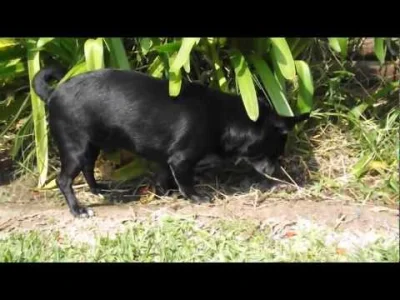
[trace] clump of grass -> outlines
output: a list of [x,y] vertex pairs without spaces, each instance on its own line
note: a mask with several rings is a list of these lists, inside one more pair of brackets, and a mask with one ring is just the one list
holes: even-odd
[[326,242],[327,232],[322,229],[314,228],[299,230],[296,236],[289,238],[278,238],[273,235],[269,227],[247,221],[220,221],[208,224],[203,224],[196,220],[165,217],[156,222],[136,222],[125,231],[112,238],[106,236],[100,237],[91,243],[73,243],[66,237],[61,237],[59,233],[46,234],[35,232],[31,232],[24,234],[14,234],[0,240],[0,261],[7,262],[69,262],[73,261],[108,262],[257,262],[332,261],[399,261],[398,240],[378,240],[348,253],[338,251],[337,244]]

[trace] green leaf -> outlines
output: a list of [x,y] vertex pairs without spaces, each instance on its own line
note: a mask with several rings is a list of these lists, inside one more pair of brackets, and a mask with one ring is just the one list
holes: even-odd
[[[182,76],[181,71],[180,69],[176,70],[174,70],[170,68],[169,71],[169,95],[173,97],[175,97],[179,95],[181,89],[182,81]],[[171,63],[176,60],[175,59],[177,55],[175,52],[169,59],[169,63],[171,66]]]
[[373,153],[369,153],[371,154],[367,154],[361,157],[358,161],[353,167],[351,172],[354,176],[359,177],[363,174],[368,170],[368,166],[371,161],[373,158]]
[[52,41],[53,40],[55,39],[53,38],[39,38],[38,42],[37,43],[37,47],[39,51],[42,47],[43,47],[48,43]]
[[236,79],[243,102],[248,116],[252,121],[256,121],[259,116],[259,109],[257,96],[252,76],[244,56],[242,54],[239,50],[235,49],[231,51],[230,59],[233,65],[236,77]]
[[157,56],[153,61],[149,67],[148,69],[148,73],[152,76],[157,78],[161,78],[163,74],[164,68],[164,64],[160,56]]
[[58,85],[62,84],[64,82],[70,78],[71,78],[82,73],[84,73],[88,71],[86,62],[83,62],[76,65],[68,71],[66,75],[59,81]]
[[348,113],[354,117],[354,118],[359,119],[360,117],[368,107],[369,106],[368,103],[363,103],[353,108],[353,109]]
[[290,48],[292,54],[292,58],[297,59],[300,54],[302,54],[307,47],[310,46],[313,41],[313,38],[287,38],[287,42]]
[[374,50],[377,57],[381,64],[385,63],[386,49],[384,38],[375,38],[374,41]]
[[271,100],[272,104],[279,115],[286,116],[294,116],[290,106],[282,89],[279,82],[270,68],[266,62],[260,57],[256,55],[250,56],[250,61],[255,68],[261,80],[263,85],[269,96]]
[[114,63],[116,68],[122,69],[125,70],[129,70],[131,69],[125,49],[122,41],[121,38],[109,38],[105,39],[108,46],[109,46],[111,57]]
[[337,52],[341,52],[341,49],[340,44],[338,38],[328,38],[328,41],[331,48]]
[[103,44],[103,40],[102,38],[98,38],[96,39],[89,39],[86,41],[84,46],[85,58],[87,65],[87,69],[91,71],[91,70],[95,70],[102,69],[104,66],[103,49],[104,51]]
[[295,78],[296,74],[295,70],[295,66],[292,54],[288,45],[285,38],[271,38],[272,50],[271,54],[274,60],[276,60],[278,66],[282,75],[288,80],[292,80]]
[[19,43],[16,39],[12,38],[0,38],[0,49],[1,51],[7,48],[15,46],[19,44]]
[[378,90],[373,94],[373,98],[377,100],[378,100],[381,98],[385,97],[389,94],[395,91],[398,91],[400,86],[400,81],[389,81],[385,86]]
[[[31,86],[30,94],[31,93],[32,112],[34,128],[35,137],[36,155],[36,161],[38,169],[39,177],[38,184],[38,188],[44,185],[46,181],[48,169],[48,144],[47,129],[45,108],[45,104],[36,94]],[[32,84],[32,80],[34,76],[40,69],[40,52],[33,50],[37,45],[32,44],[28,42],[28,69],[30,84]]]
[[157,51],[162,53],[171,54],[179,50],[181,46],[182,42],[183,41],[176,41],[178,42],[173,42],[158,46],[154,47],[154,51]]
[[215,44],[209,44],[209,49],[213,63],[214,69],[216,76],[217,81],[219,86],[222,91],[227,92],[228,88],[227,81],[224,74],[222,70],[222,64],[218,56],[217,51]]
[[265,38],[255,38],[255,42],[254,40],[255,46],[255,51],[257,55],[261,56],[268,52],[268,44],[269,40]]
[[347,57],[348,45],[348,38],[337,38],[339,45],[341,50],[340,50],[342,58],[345,59]]
[[181,46],[177,55],[173,62],[172,66],[170,68],[172,72],[176,72],[181,69],[183,65],[187,64],[189,62],[190,64],[190,53],[194,45],[198,43],[200,39],[201,38],[184,38],[183,37]]
[[8,61],[2,62],[0,62],[0,79],[13,78],[22,74],[25,74],[26,69],[24,63],[20,60],[23,60],[20,58],[16,58],[18,59],[13,59]]
[[183,67],[186,73],[190,73],[190,68],[191,70],[190,63],[190,59],[189,59],[184,63]]
[[113,180],[124,181],[133,179],[138,177],[142,175],[146,172],[148,168],[148,164],[146,160],[136,157],[133,161],[126,165],[114,171],[111,175],[111,179]]
[[152,45],[152,41],[151,38],[142,38],[140,41],[141,50],[144,55],[146,55],[149,51]]
[[1,49],[0,47],[0,64],[5,64],[8,60],[25,58],[26,56],[26,50],[22,45],[18,45],[14,47],[5,48]]
[[297,104],[300,111],[302,113],[311,111],[312,106],[313,102],[314,88],[312,75],[310,69],[308,65],[305,61],[297,60],[295,62],[297,72],[299,79],[299,96]]

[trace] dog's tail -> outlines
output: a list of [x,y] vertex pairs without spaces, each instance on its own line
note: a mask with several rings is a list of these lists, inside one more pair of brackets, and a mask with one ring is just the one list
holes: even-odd
[[36,94],[40,97],[42,101],[47,102],[50,96],[54,90],[54,88],[50,86],[49,81],[54,80],[60,80],[65,76],[66,72],[63,68],[57,67],[49,67],[51,68],[46,68],[39,71],[34,77],[32,83],[33,88]]

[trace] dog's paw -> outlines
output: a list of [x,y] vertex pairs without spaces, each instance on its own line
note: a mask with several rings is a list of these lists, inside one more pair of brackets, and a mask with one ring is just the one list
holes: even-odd
[[83,207],[80,207],[73,211],[72,210],[72,214],[77,218],[89,218],[94,216],[94,211],[92,209]]

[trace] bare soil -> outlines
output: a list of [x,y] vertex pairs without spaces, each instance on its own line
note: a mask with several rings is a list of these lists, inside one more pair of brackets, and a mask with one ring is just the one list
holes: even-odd
[[[44,193],[35,192],[32,188],[35,183],[23,178],[11,181],[4,177],[0,185],[0,238],[13,233],[34,230],[45,232],[58,232],[69,236],[78,241],[84,241],[93,240],[94,236],[112,235],[123,230],[127,224],[150,218],[154,219],[166,214],[184,218],[195,218],[206,222],[224,219],[235,220],[250,220],[283,228],[300,220],[308,220],[314,224],[329,228],[336,232],[345,231],[356,232],[360,234],[366,234],[370,232],[380,232],[385,235],[399,235],[399,206],[379,206],[346,199],[307,198],[307,194],[289,192],[283,197],[274,192],[275,187],[279,190],[286,189],[284,184],[277,187],[257,185],[257,182],[246,176],[242,182],[233,182],[232,185],[239,188],[232,188],[230,194],[224,188],[225,194],[216,197],[214,203],[194,204],[176,197],[155,198],[149,193],[136,197],[136,201],[114,202],[123,199],[124,195],[114,191],[111,197],[95,196],[89,192],[87,187],[75,187],[76,194],[81,203],[92,208],[95,214],[93,218],[83,219],[74,218],[70,213],[63,198],[57,190]],[[218,191],[218,182],[212,188]],[[137,184],[136,189],[133,193],[138,192]]]
[[335,231],[348,230],[361,233],[367,233],[371,231],[398,234],[399,228],[399,210],[383,207],[368,205],[346,204],[340,201],[327,201],[317,202],[312,200],[290,201],[278,201],[270,202],[266,200],[261,204],[257,204],[256,199],[231,197],[223,200],[218,200],[214,203],[197,205],[183,200],[155,199],[149,203],[134,202],[122,204],[103,203],[90,205],[95,213],[94,217],[87,219],[75,219],[69,212],[66,206],[59,203],[41,201],[37,203],[6,203],[0,204],[0,235],[6,235],[15,232],[22,232],[28,230],[37,230],[45,232],[58,231],[79,240],[86,240],[96,235],[112,235],[124,229],[127,223],[150,218],[154,219],[164,214],[168,214],[184,218],[194,218],[209,221],[220,219],[228,219],[233,220],[244,219],[279,224],[294,224],[300,219],[306,219],[315,224],[329,227]]

